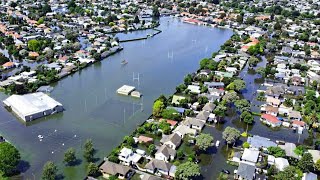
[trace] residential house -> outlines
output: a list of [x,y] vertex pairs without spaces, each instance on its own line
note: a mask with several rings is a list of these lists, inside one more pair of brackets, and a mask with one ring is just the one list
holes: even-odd
[[211,113],[215,108],[215,104],[209,102],[207,103],[206,103],[204,107],[201,109],[204,111],[210,112]]
[[255,175],[256,169],[255,165],[252,165],[244,162],[240,162],[239,165],[238,169],[235,172],[235,179],[244,180],[251,180],[255,179]]
[[182,124],[180,125],[179,125],[173,130],[173,134],[174,133],[178,134],[181,138],[184,138],[185,135],[190,135],[188,136],[195,137],[197,134],[197,130],[195,129],[193,129],[186,125]]
[[320,151],[318,150],[310,150],[312,149],[308,150],[308,152],[312,155],[313,159],[313,162],[316,163],[320,158]]
[[164,175],[168,175],[174,177],[174,174],[176,170],[176,166],[173,165],[162,160],[153,159],[145,165],[145,170],[146,168],[147,172],[154,174],[154,173],[159,172]]
[[152,143],[153,142],[153,138],[152,138],[145,136],[140,135],[137,140],[139,143]]
[[2,65],[3,69],[6,69],[4,70],[14,68],[15,66],[14,62],[7,62]]
[[298,111],[293,110],[289,111],[289,112],[288,116],[289,120],[294,120],[301,121],[302,120],[302,116],[300,112]]
[[279,121],[277,117],[269,114],[262,114],[260,120],[267,124],[268,125],[272,127],[280,127],[282,122],[280,120]]
[[176,155],[176,150],[172,149],[165,145],[162,145],[155,154],[155,159],[160,160],[167,162],[171,161],[172,159],[173,161]]
[[287,159],[283,158],[275,158],[275,164],[276,168],[280,171],[282,171],[287,167],[289,166],[289,163]]
[[274,115],[272,116],[277,116],[279,112],[278,107],[275,107],[273,106],[268,105],[264,107],[261,107],[261,112],[263,112],[267,114]]
[[250,145],[251,148],[257,149],[264,148],[262,149],[267,149],[269,147],[276,147],[277,145],[276,143],[267,138],[255,135],[251,137],[248,137],[247,141]]
[[141,155],[134,153],[133,150],[125,147],[123,148],[122,148],[118,156],[119,159],[123,164],[128,166],[129,165],[137,163],[141,158]]
[[285,89],[282,85],[278,85],[276,86],[268,87],[265,93],[267,97],[271,97],[279,99],[281,97],[285,94]]
[[200,94],[200,86],[194,85],[188,85],[187,89],[189,89],[191,93],[198,94]]
[[303,121],[293,120],[292,123],[292,127],[296,128],[300,128],[304,129],[306,127],[306,123]]
[[162,178],[155,176],[153,176],[149,174],[144,174],[142,178],[140,179],[143,180],[162,180]]
[[241,159],[241,155],[242,156],[240,152],[235,152],[233,156],[232,161],[235,162],[240,163]]
[[282,103],[281,102],[279,99],[267,96],[267,97],[266,101],[268,105],[276,107],[280,107],[278,106]]
[[286,142],[284,145],[278,145],[281,149],[285,150],[286,156],[291,157],[298,159],[300,157],[295,153],[294,152],[295,147],[296,149],[296,145],[293,143]]
[[205,111],[201,111],[197,114],[196,119],[201,120],[205,122],[208,120],[210,113],[211,112]]
[[247,162],[249,164],[255,165],[255,163],[257,163],[259,157],[260,151],[258,150],[245,148],[243,154],[241,158],[241,160]]
[[197,119],[197,118],[186,117],[186,120],[182,123],[185,125],[193,129],[200,131],[202,130],[205,124],[205,121]]
[[303,175],[302,180],[317,180],[318,179],[317,175],[311,172],[307,173],[303,173]]
[[275,161],[275,157],[272,155],[268,155],[267,160],[269,165],[274,165]]
[[225,86],[223,82],[204,82],[204,85],[208,87],[210,89],[215,89],[213,88],[220,89],[225,87],[223,86]]
[[185,99],[185,97],[183,96],[174,95],[172,98],[172,104],[180,105],[179,104],[181,103],[178,101]]
[[102,174],[104,178],[109,179],[110,176],[115,176],[120,179],[125,179],[129,178],[128,176],[130,171],[130,167],[125,166],[108,161],[105,161],[100,167],[99,169]]
[[182,138],[176,133],[174,133],[170,135],[163,135],[162,139],[159,141],[163,144],[166,145],[171,148],[174,149],[175,149],[180,146]]

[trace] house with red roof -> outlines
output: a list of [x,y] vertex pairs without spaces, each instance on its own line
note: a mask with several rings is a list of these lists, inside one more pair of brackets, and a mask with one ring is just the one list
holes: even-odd
[[1,66],[5,69],[10,69],[15,67],[15,64],[12,62],[7,62]]
[[262,114],[260,120],[266,124],[272,127],[280,127],[282,123],[276,116],[269,114]]
[[294,120],[292,122],[292,127],[299,128],[300,127],[305,128],[306,127],[306,123],[304,121]]

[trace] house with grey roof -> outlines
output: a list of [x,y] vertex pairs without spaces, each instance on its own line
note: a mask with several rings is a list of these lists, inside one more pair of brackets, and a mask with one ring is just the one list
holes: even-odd
[[212,112],[215,108],[215,104],[209,102],[207,103],[206,103],[204,107],[202,109],[203,111]]
[[173,133],[179,134],[178,135],[182,138],[184,138],[185,135],[190,135],[188,136],[195,137],[197,135],[197,131],[196,129],[192,129],[192,128],[186,125],[182,124],[178,125],[173,131]]
[[129,174],[130,169],[131,168],[126,166],[114,163],[109,161],[105,161],[100,167],[100,171],[103,175],[104,178],[109,179],[110,176],[115,176],[119,178],[120,179],[127,179]]
[[176,170],[176,166],[173,165],[164,161],[155,159],[153,159],[145,165],[145,170],[146,168],[147,172],[154,174],[154,173],[159,172],[164,175],[174,176],[174,174]]
[[258,150],[251,149],[245,148],[245,149],[242,155],[241,160],[251,164],[254,165],[256,164],[254,163],[257,163],[259,157],[260,151]]
[[261,148],[265,148],[265,149],[272,146],[275,147],[277,146],[277,144],[269,139],[267,138],[255,135],[252,137],[248,137],[247,142],[249,143],[251,148],[259,149]]
[[197,113],[196,119],[202,120],[206,122],[208,120],[210,113],[211,112],[205,111],[200,111],[198,115]]
[[298,159],[300,157],[295,153],[294,152],[295,147],[296,149],[296,145],[293,143],[286,142],[284,145],[278,145],[278,147],[279,147],[285,151],[286,155],[286,156],[291,157]]
[[163,144],[166,145],[171,148],[174,149],[175,149],[180,146],[182,139],[177,133],[172,133],[174,134],[167,135],[163,135],[162,139],[159,141]]
[[186,120],[182,123],[185,125],[193,129],[195,129],[199,131],[201,131],[203,128],[205,124],[205,121],[197,119],[198,118],[186,117]]
[[240,162],[239,165],[238,169],[235,172],[235,179],[250,180],[256,179],[255,178],[256,167],[255,166],[244,162]]
[[307,173],[303,173],[303,175],[302,180],[317,180],[318,179],[317,175],[311,172]]
[[176,155],[176,150],[172,149],[165,145],[162,145],[155,154],[155,159],[162,160],[166,162],[168,162],[172,160],[174,160],[174,159]]

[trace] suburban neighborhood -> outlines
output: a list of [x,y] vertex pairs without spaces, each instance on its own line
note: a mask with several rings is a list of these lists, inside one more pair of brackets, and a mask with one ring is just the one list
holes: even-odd
[[[153,101],[152,112],[146,120],[136,125],[135,130],[125,136],[120,144],[113,144],[113,150],[96,159],[97,151],[90,137],[81,145],[86,171],[86,179],[139,179],[143,180],[178,179],[237,179],[246,180],[281,179],[317,180],[320,175],[320,35],[320,2],[316,0],[289,1],[285,0],[273,1],[243,1],[239,0],[225,1],[140,1],[120,0],[108,1],[56,0],[31,2],[27,0],[18,3],[14,0],[0,1],[0,65],[0,83],[1,91],[9,96],[3,102],[5,108],[24,123],[65,111],[68,111],[68,107],[50,97],[50,92],[54,90],[52,84],[97,62],[111,60],[114,55],[126,50],[124,43],[155,38],[163,31],[156,28],[161,25],[159,19],[166,16],[190,25],[233,30],[233,35],[221,45],[219,50],[200,60],[198,70],[185,75],[182,82],[176,86],[173,94],[158,94],[158,98]],[[0,165],[0,177],[10,177],[18,174],[17,169],[20,159],[20,155],[14,144],[7,142],[4,136],[0,136],[0,156],[5,159]],[[43,167],[41,179],[58,179],[58,167],[51,158]],[[64,166],[77,166],[77,149],[71,147],[64,154]],[[143,37],[123,40],[118,37],[119,33],[140,31],[153,30],[154,32]],[[139,99],[145,97],[132,86],[124,85],[116,93],[126,95],[137,91]],[[6,157],[4,149],[11,149],[9,157],[14,156],[14,161]],[[127,61],[123,59],[120,66],[130,66]],[[43,135],[38,135],[39,141],[44,140]],[[168,52],[168,58],[174,55]],[[11,166],[5,167],[6,162]]]

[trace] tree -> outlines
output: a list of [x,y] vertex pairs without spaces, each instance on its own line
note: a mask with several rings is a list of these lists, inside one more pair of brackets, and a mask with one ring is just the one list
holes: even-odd
[[235,104],[236,108],[241,112],[250,111],[251,104],[250,104],[248,100],[244,99],[239,99],[241,100],[236,100],[234,104]]
[[234,80],[233,82],[235,86],[235,90],[237,91],[240,91],[244,89],[245,89],[246,85],[244,80],[238,79]]
[[254,119],[251,113],[247,111],[243,112],[240,116],[240,119],[246,123],[247,124],[252,124]]
[[64,162],[69,165],[75,162],[76,161],[75,150],[73,148],[69,148],[69,150],[68,148],[64,155]]
[[175,178],[181,180],[187,180],[192,179],[198,176],[200,176],[200,169],[199,165],[196,164],[192,162],[187,162],[180,164],[177,168],[175,174]]
[[228,103],[230,103],[235,102],[238,98],[239,100],[239,97],[235,91],[228,91],[223,97],[222,99]]
[[85,159],[89,162],[92,162],[94,158],[94,151],[93,144],[91,139],[87,139],[84,146],[84,153],[83,155]]
[[3,142],[1,143],[0,144],[0,172],[3,172],[5,176],[11,175],[12,173],[16,168],[20,160],[20,154],[19,152],[14,146],[7,142]]
[[274,29],[277,30],[281,30],[281,24],[278,22],[276,22],[274,26]]
[[90,162],[87,168],[87,175],[89,176],[93,176],[94,177],[98,176],[99,172],[99,167],[94,163]]
[[153,155],[155,153],[156,147],[154,144],[150,144],[152,145],[149,145],[148,150],[151,155]]
[[134,19],[133,23],[139,23],[140,21],[138,16],[136,15]]
[[164,108],[164,104],[161,100],[157,100],[157,102],[156,100],[153,106],[153,114],[155,117],[159,117],[161,114]]
[[256,70],[256,72],[262,76],[263,77],[265,77],[266,73],[265,75],[265,68],[261,67],[258,67]]
[[129,146],[133,146],[135,143],[135,141],[133,137],[129,136],[125,136],[124,139],[125,143]]
[[241,24],[243,23],[243,16],[242,15],[238,15],[236,19],[237,22]]
[[253,67],[257,66],[257,65],[260,61],[258,58],[254,57],[250,57],[248,61],[249,65],[249,66]]
[[228,126],[223,132],[223,139],[226,140],[227,144],[234,144],[236,141],[240,136],[241,135],[239,130],[235,129],[236,128],[230,127]]
[[196,146],[201,150],[206,151],[212,144],[214,138],[209,134],[203,133],[202,133],[196,137]]
[[296,176],[296,168],[293,166],[289,166],[285,168],[284,167],[284,171],[281,171],[277,173],[274,177],[276,180],[286,180],[284,179],[290,180],[288,179],[293,180],[299,180],[300,178]]
[[250,146],[251,145],[247,142],[244,142],[242,146],[244,148],[249,148]]
[[279,147],[271,147],[273,146],[266,148],[268,149],[268,153],[271,155],[275,156],[276,157],[282,157],[286,156],[286,154],[284,150]]
[[38,51],[36,52],[40,51],[41,44],[38,40],[34,39],[30,40],[28,42],[28,48],[32,51]]
[[154,6],[153,9],[152,16],[155,17],[160,17],[160,14],[158,6]]
[[44,165],[43,169],[42,178],[44,180],[55,180],[55,179],[57,175],[58,170],[56,165],[53,162],[49,161]]
[[315,167],[317,171],[320,171],[320,160],[319,158],[315,164]]
[[313,158],[311,154],[309,153],[304,153],[302,157],[299,161],[297,165],[298,169],[299,168],[304,172],[309,172],[314,170],[313,166],[314,166]]
[[304,153],[306,149],[305,150],[305,146],[301,145],[297,146],[294,150],[294,153],[300,156],[304,154],[302,153]]
[[165,119],[175,120],[179,121],[181,120],[181,116],[179,112],[176,110],[172,108],[168,108],[170,109],[165,109],[162,111],[161,116]]

